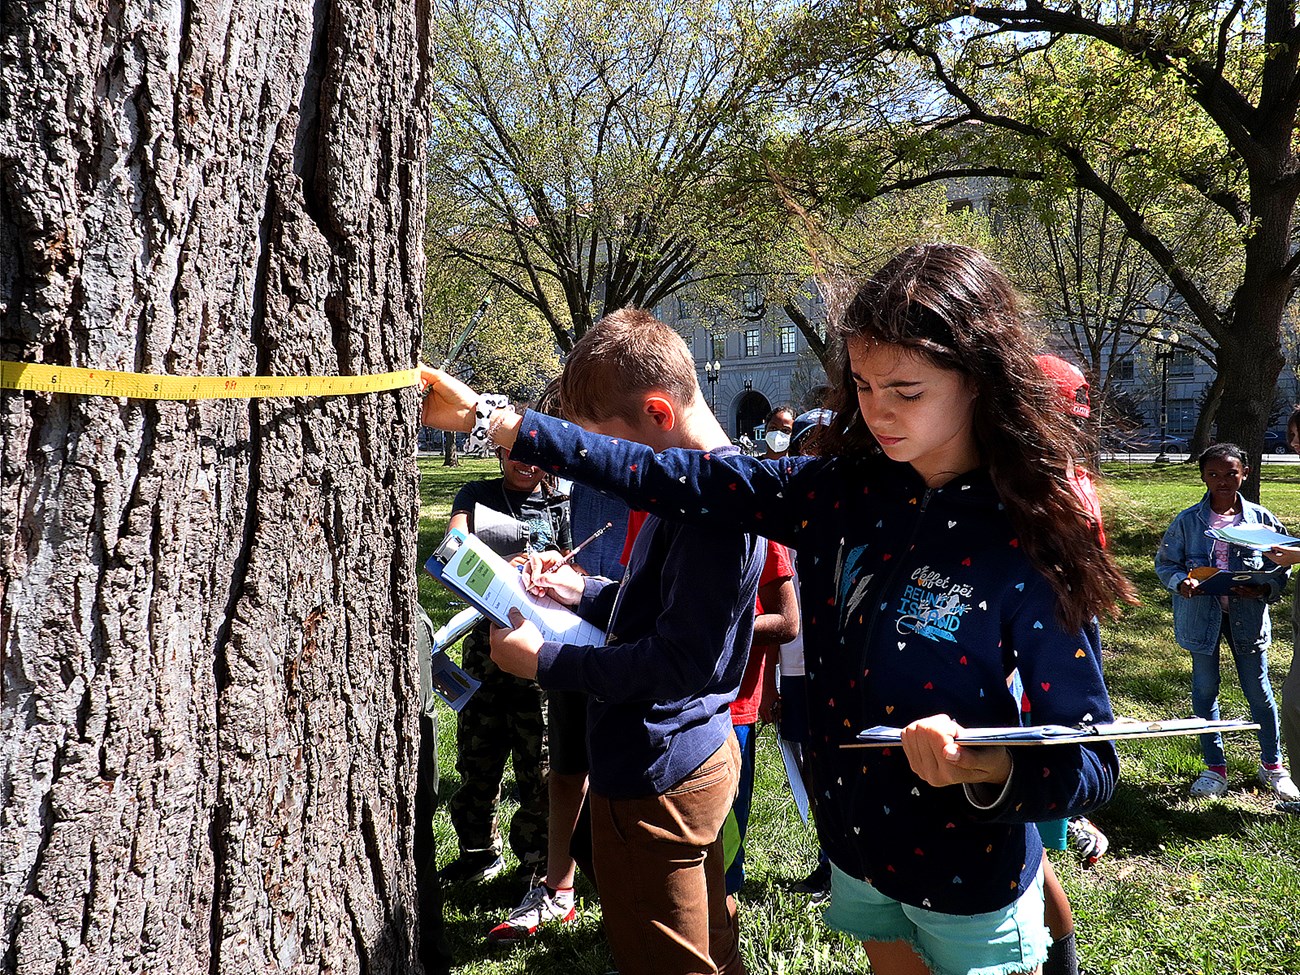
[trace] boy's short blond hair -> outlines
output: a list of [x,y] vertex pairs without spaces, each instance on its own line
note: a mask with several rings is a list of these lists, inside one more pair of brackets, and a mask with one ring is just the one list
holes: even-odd
[[563,371],[561,396],[566,416],[597,422],[615,417],[636,424],[641,411],[641,395],[651,391],[663,392],[679,406],[686,407],[694,402],[699,390],[693,359],[682,336],[645,310],[629,306],[603,316],[575,345],[568,357]]

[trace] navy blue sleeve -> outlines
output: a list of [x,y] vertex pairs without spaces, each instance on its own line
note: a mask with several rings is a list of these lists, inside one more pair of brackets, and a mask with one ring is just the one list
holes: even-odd
[[528,410],[524,415],[517,439],[511,449],[512,459],[542,467],[623,499],[632,509],[649,511],[671,521],[706,522],[733,525],[791,546],[797,542],[800,522],[807,517],[800,504],[805,495],[799,484],[799,474],[812,459],[800,458],[765,461],[730,451],[717,457],[708,451],[671,449],[658,454],[645,445],[590,433],[571,423]]
[[573,610],[577,615],[603,629],[608,627],[619,588],[618,583],[601,577],[589,576],[584,578],[584,591],[579,603]]
[[[582,690],[608,702],[677,700],[693,696],[713,682],[727,655],[721,650],[737,641],[737,623],[748,613],[752,626],[753,590],[757,580],[753,537],[734,531],[682,530],[667,547],[659,583],[663,603],[650,635],[621,642],[614,633],[604,648],[545,643],[539,653],[538,683],[548,689]],[[742,638],[747,646],[749,638],[747,630]]]
[[[1048,581],[1040,576],[1027,587],[1024,599],[1004,627],[1004,639],[1012,647],[1030,705],[1033,723],[1072,726],[1085,722],[1109,722],[1114,720],[1099,657],[1100,638],[1095,620],[1085,630],[1067,631],[1056,618],[1057,599]],[[986,815],[1005,822],[1038,822],[1080,815],[1109,802],[1119,777],[1118,755],[1111,741],[1087,745],[1043,745],[1010,748],[1015,766],[1007,797]]]

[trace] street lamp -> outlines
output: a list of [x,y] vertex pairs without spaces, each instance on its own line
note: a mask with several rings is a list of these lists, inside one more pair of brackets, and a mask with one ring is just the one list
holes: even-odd
[[1155,459],[1156,463],[1168,462],[1166,451],[1166,441],[1168,418],[1168,363],[1170,358],[1176,354],[1179,336],[1176,331],[1161,329],[1153,333],[1152,337],[1165,346],[1164,350],[1155,353],[1154,358],[1161,363],[1161,400],[1159,422],[1159,431],[1160,441],[1158,454]]
[[716,385],[720,376],[721,362],[716,360],[711,362],[706,361],[704,366],[706,374],[706,378],[710,388],[710,397],[711,409],[716,418],[717,411],[716,406]]

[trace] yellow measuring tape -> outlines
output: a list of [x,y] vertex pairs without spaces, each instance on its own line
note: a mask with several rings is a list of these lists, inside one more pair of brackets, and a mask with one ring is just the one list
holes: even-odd
[[375,392],[412,386],[420,380],[421,368],[361,376],[308,376],[286,377],[247,376],[185,376],[157,375],[0,361],[0,388],[159,400],[228,399],[232,398],[329,396]]

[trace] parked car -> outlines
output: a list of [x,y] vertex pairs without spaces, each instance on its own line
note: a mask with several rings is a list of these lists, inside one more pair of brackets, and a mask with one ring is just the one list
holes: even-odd
[[1187,438],[1179,436],[1167,434],[1162,439],[1159,433],[1140,433],[1134,436],[1130,441],[1132,445],[1130,449],[1134,452],[1153,453],[1187,453],[1189,449],[1189,442]]
[[1285,432],[1280,432],[1272,430],[1267,430],[1264,435],[1264,444],[1263,449],[1264,453],[1287,453],[1289,449],[1287,438]]
[[[418,430],[417,439],[417,450],[424,452],[442,451],[444,446],[444,431],[434,428],[421,425]],[[460,433],[456,433],[456,442],[459,447],[463,447],[467,440],[467,435]]]
[[1106,430],[1101,433],[1099,440],[1103,450],[1119,453],[1126,452],[1134,452],[1141,448],[1135,446],[1134,439],[1138,435],[1131,431]]

